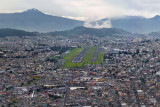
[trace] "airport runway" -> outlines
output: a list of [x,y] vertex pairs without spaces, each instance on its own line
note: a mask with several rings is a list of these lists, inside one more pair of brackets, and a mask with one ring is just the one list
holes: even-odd
[[[94,55],[92,61],[93,62],[97,62],[98,60],[98,56],[99,52],[103,52],[103,48],[96,47],[96,49],[94,53]],[[101,62],[102,64],[102,59]],[[100,56],[101,58],[101,55]]]
[[81,62],[84,57],[90,48],[91,47],[87,47],[81,51],[72,61],[73,62]]
[[94,55],[92,61],[92,62],[96,62],[98,59],[99,48],[97,46],[96,49],[94,53]]

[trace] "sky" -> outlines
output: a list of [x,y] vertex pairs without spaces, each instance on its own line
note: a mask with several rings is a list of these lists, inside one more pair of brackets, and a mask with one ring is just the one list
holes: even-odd
[[118,17],[125,15],[137,16],[152,17],[160,14],[160,0],[0,0],[0,13],[7,13],[20,12],[24,11],[28,9],[35,8],[43,12],[48,14],[57,16],[61,16],[74,19],[81,20],[92,20],[105,18]]

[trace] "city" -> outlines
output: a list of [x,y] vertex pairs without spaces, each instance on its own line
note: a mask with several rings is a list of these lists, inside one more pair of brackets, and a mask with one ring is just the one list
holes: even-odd
[[[160,46],[160,40],[155,38],[151,39],[142,39],[132,38],[128,43],[126,39],[117,40],[110,38],[109,42],[107,37],[98,38],[93,36],[88,36],[88,39],[70,38],[58,36],[51,36],[47,36],[19,37],[4,37],[0,38],[0,82],[0,101],[1,106],[19,106],[23,105],[28,106],[60,106],[58,107],[67,106],[92,106],[96,107],[103,106],[123,107],[132,106],[160,106],[160,90],[159,92],[160,86],[160,51],[158,47]],[[85,56],[92,47],[88,48],[82,48],[88,46],[100,46],[103,50],[103,57],[98,57],[97,53],[101,53],[100,48],[95,48],[91,59],[90,60],[94,62],[99,58],[103,58],[103,62],[99,63],[86,63],[85,65],[78,67],[66,67],[64,57],[76,49],[81,49],[80,52],[69,62],[78,64],[85,60]],[[80,55],[80,54],[82,54],[82,59]],[[80,62],[78,57],[80,57]]]
[[0,107],[160,107],[160,5],[160,1],[156,0],[0,0]]

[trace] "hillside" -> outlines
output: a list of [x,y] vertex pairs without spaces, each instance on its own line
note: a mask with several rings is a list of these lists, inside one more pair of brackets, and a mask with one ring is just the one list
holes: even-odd
[[136,17],[126,17],[118,19],[111,19],[112,27],[114,27],[125,30],[126,31],[133,33],[147,33],[160,31],[160,16],[156,15],[158,16],[156,16],[152,18]]
[[0,29],[0,37],[13,36],[20,36],[18,37],[25,36],[34,36],[37,34],[32,32],[27,32],[22,30],[10,29],[6,28],[4,29]]
[[[46,33],[47,32],[61,31],[70,30],[75,28],[79,26],[83,26],[84,25],[84,21],[73,20],[71,19],[55,16],[50,15],[43,13],[40,11],[36,9],[30,9],[23,12],[17,13],[0,13],[0,29],[5,28],[18,29],[33,32],[35,31],[40,32]],[[90,22],[91,26],[93,26],[93,28],[98,28],[95,26],[101,26],[106,27],[105,25],[107,20],[109,20],[110,24],[112,27],[113,28],[121,29],[128,32],[135,33],[141,33],[160,32],[160,16],[158,15],[154,16],[156,17],[148,18],[137,16],[132,16],[116,17],[109,19],[110,18],[105,18],[101,20],[98,20]],[[96,33],[97,31],[93,32]]]
[[92,35],[100,37],[106,36],[110,36],[124,34],[131,34],[129,33],[119,29],[113,28],[104,28],[100,29],[92,28],[88,28],[80,26],[80,27],[75,28],[71,30],[63,31],[50,32],[49,34],[55,36],[61,35],[62,36],[72,36],[87,35]]
[[0,28],[7,28],[18,29],[28,31],[48,32],[55,31],[59,31],[72,29],[78,26],[82,26],[83,24],[83,22],[81,21],[73,20],[61,17],[54,16],[45,14],[40,11],[36,9],[32,9],[19,13],[8,13],[0,14]]
[[151,18],[147,18],[139,16],[129,16],[117,17],[109,19],[107,18],[91,22],[89,23],[93,26],[95,26],[95,24],[97,24],[101,26],[108,20],[110,21],[112,27],[115,28],[121,29],[128,32],[135,33],[142,33],[140,34],[145,33],[156,32],[160,32],[160,17],[159,15],[155,15],[157,16]]

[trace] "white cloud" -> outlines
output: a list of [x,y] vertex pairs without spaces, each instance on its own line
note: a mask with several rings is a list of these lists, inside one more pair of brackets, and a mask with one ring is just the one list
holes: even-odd
[[147,17],[151,17],[157,14],[160,14],[160,5],[159,7],[160,1],[158,0],[0,0],[0,12],[8,12],[23,11],[27,9],[34,8],[36,8],[46,13],[59,16],[71,17],[75,19],[79,19],[83,20],[91,17],[95,17],[96,15],[97,19],[100,19],[106,17],[112,17],[124,15],[138,15]]
[[65,2],[65,6],[63,2],[60,2],[60,0],[56,0],[57,2],[55,3],[59,3],[60,7],[62,7],[70,13],[71,13],[77,16],[93,17],[97,16],[100,19],[101,18],[113,16],[118,16],[122,14],[124,10],[118,7],[108,3],[105,3],[104,0],[64,0]]
[[109,20],[105,20],[107,21],[103,21],[100,25],[97,20],[95,23],[94,21],[94,25],[92,22],[87,21],[84,23],[84,27],[93,28],[111,28],[112,26],[111,21]]
[[79,17],[67,16],[62,16],[62,17],[71,19],[84,21],[88,19],[87,17]]

